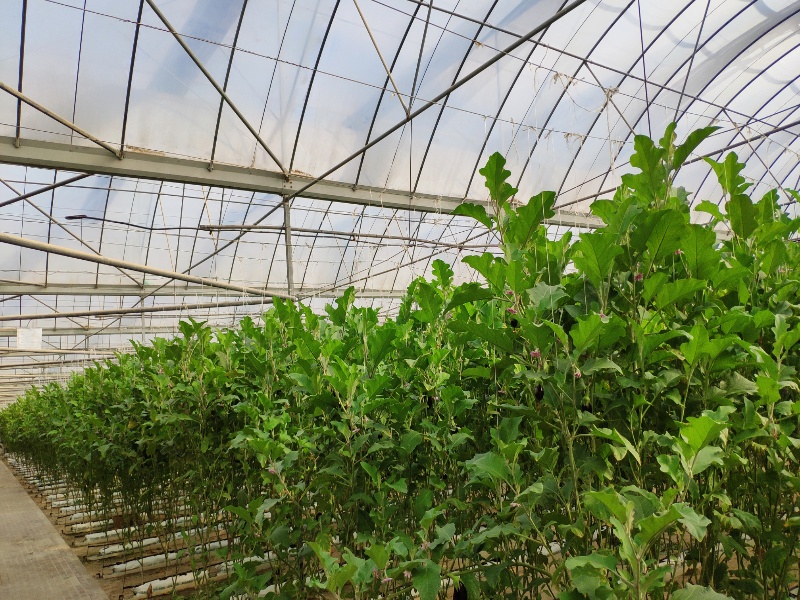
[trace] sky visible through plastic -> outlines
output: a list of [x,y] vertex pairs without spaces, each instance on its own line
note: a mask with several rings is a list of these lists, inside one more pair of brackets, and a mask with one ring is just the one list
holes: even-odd
[[[130,0],[5,0],[0,7],[0,81],[124,155],[114,175],[100,174],[0,207],[0,232],[148,266],[235,284],[288,291],[282,197],[250,189],[197,184],[176,178],[147,179],[125,172],[127,157],[148,156],[199,168],[234,166],[266,179],[284,171],[304,182],[319,176],[413,113],[569,4],[552,0],[383,0],[156,0],[152,1],[209,74],[201,71],[148,1]],[[494,237],[466,219],[450,217],[435,199],[485,201],[487,194],[477,171],[496,150],[506,156],[522,201],[543,189],[558,191],[557,207],[581,215],[628,171],[634,133],[658,135],[675,119],[679,136],[712,123],[721,127],[694,155],[710,154],[735,144],[756,197],[773,187],[800,188],[797,143],[800,4],[791,1],[695,0],[588,0],[326,178],[363,194],[357,203],[299,196],[291,201],[293,291],[319,307],[350,284],[365,293],[361,302],[394,310],[399,293],[437,257],[454,264],[459,281],[475,277],[459,258],[492,249]],[[0,247],[0,316],[231,301],[242,295],[3,243]],[[89,159],[110,151],[23,102],[17,124],[18,98],[0,90],[0,156],[0,203],[83,172],[92,172]],[[192,314],[223,324],[264,308],[252,305],[123,316],[86,316],[0,323],[0,330],[29,325],[45,328],[45,344],[61,348],[114,347]],[[685,168],[677,182],[692,192],[693,201],[722,198],[708,166],[698,160]],[[20,145],[37,164],[15,159],[17,131]],[[67,151],[71,165],[55,164],[52,151]],[[259,224],[228,246],[242,232],[234,227]],[[0,338],[0,345],[15,346],[11,334]],[[566,227],[551,225],[552,235],[562,235]],[[223,102],[210,77],[232,102]],[[375,44],[392,73],[390,80]]]

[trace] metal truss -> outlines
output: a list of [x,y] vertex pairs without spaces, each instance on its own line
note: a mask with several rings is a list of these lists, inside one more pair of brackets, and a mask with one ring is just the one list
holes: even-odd
[[[171,157],[158,153],[127,150],[123,160],[118,160],[97,149],[60,143],[29,140],[20,148],[15,147],[13,138],[0,136],[0,162],[43,168],[49,168],[103,175],[121,176],[242,190],[294,197],[304,188],[303,197],[344,203],[448,214],[466,199],[462,197],[442,196],[419,193],[412,195],[407,191],[363,186],[353,189],[353,185],[294,175],[288,181],[278,172],[218,164],[210,172],[207,161]],[[598,219],[572,212],[557,213],[549,223],[579,227],[594,228],[598,226]],[[486,200],[469,198],[468,201],[488,207]]]

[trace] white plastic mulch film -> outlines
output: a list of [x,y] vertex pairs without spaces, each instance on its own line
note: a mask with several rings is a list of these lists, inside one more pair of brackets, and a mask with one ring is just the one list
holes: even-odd
[[[592,227],[585,217],[593,200],[613,189],[628,168],[635,132],[659,137],[668,123],[677,120],[679,136],[712,123],[721,128],[697,150],[677,182],[693,192],[692,201],[721,199],[720,189],[699,156],[733,148],[746,163],[756,197],[772,187],[798,188],[798,98],[800,3],[787,0],[577,0],[229,0],[3,0],[0,11],[0,179],[0,233],[174,273],[206,278],[201,284],[6,243],[0,244],[1,363],[85,360],[90,349],[125,347],[129,340],[170,334],[181,317],[191,316],[224,325],[266,308],[257,296],[230,289],[230,284],[303,297],[317,309],[352,284],[360,293],[360,302],[392,313],[409,281],[428,273],[435,257],[453,264],[458,282],[475,277],[459,260],[466,254],[496,250],[495,237],[467,219],[449,217],[448,212],[460,199],[487,200],[479,169],[494,151],[506,155],[521,201],[544,189],[558,191],[558,205],[576,227]],[[36,354],[14,354],[16,327],[42,327],[43,349]],[[283,198],[323,175],[325,180],[290,199],[292,269],[288,269]],[[169,311],[97,315],[90,312],[172,305]],[[46,355],[48,348],[76,354]],[[551,225],[555,237],[568,227]],[[41,320],[26,317],[67,313]]]

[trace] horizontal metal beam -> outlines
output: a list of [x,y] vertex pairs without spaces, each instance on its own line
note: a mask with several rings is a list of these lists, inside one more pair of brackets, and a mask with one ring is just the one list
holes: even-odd
[[[66,311],[55,313],[37,313],[0,315],[0,322],[40,320],[47,319],[133,315],[163,312],[172,312],[191,311],[203,309],[214,309],[230,307],[265,305],[270,304],[270,298],[257,299],[249,298],[244,300],[150,306],[140,307]],[[379,291],[367,291],[363,293],[356,291],[356,298],[382,299],[401,298],[405,295],[405,290]],[[327,288],[318,292],[313,289],[304,288],[298,291],[306,296],[325,299],[333,299],[341,296],[341,290]]]
[[[99,255],[57,245],[3,233],[0,233],[0,243],[6,243],[12,245],[45,252],[91,262],[166,278],[218,288],[232,290],[244,295],[271,296],[263,289],[234,284],[214,279],[204,278],[139,264],[127,261]],[[285,294],[271,294],[278,297],[294,299]]]
[[87,317],[96,317],[145,314],[160,312],[172,312],[240,306],[267,304],[263,299],[250,299],[249,300],[187,304],[163,305],[159,306],[104,309],[96,310],[88,310],[64,311],[56,313],[37,313],[0,315],[0,322],[17,321],[25,321],[49,319]]
[[[143,327],[139,326],[119,326],[115,327],[103,326],[88,326],[84,327],[72,325],[73,326],[42,328],[42,337],[80,336],[87,335],[121,335],[125,336],[132,335],[139,335],[143,332],[146,334],[174,334],[180,331],[179,325],[176,323],[172,325],[152,325]],[[16,338],[17,334],[17,328],[13,327],[0,327],[0,338]]]
[[117,350],[103,349],[89,349],[85,350],[75,349],[28,349],[6,348],[0,348],[0,357],[10,356],[57,355],[77,355],[100,356],[114,356]]
[[[0,385],[5,385],[22,384],[42,378],[42,376],[38,374],[20,374],[0,373]],[[53,374],[53,376],[57,376],[57,374]]]
[[[13,137],[0,136],[0,162],[42,168],[50,168],[96,174],[158,180],[267,193],[282,197],[291,195],[316,179],[307,175],[291,173],[289,182],[281,172],[215,163],[213,170],[209,170],[207,161],[172,157],[158,152],[126,147],[123,161],[119,160],[100,149],[53,142],[25,140],[19,148],[15,147]],[[302,197],[338,202],[426,212],[449,213],[466,199],[460,197],[442,196],[366,186],[354,187],[350,184],[322,180],[303,192]],[[558,225],[592,228],[600,227],[600,220],[591,215],[557,210],[555,216],[546,222]],[[490,208],[485,200],[469,198],[468,201]]]
[[[233,290],[220,289],[197,285],[168,284],[162,287],[155,284],[140,286],[125,284],[116,285],[112,284],[95,285],[89,284],[58,284],[38,285],[26,283],[2,282],[0,286],[0,296],[7,295],[45,296],[134,297],[150,296],[179,298],[186,297],[233,298],[245,298],[252,299],[252,296]],[[405,295],[405,290],[364,289],[356,291],[357,297],[373,299],[386,298],[399,298]],[[315,296],[325,298],[338,298],[342,293],[338,291],[321,291],[326,288],[306,287],[294,290],[304,296]],[[288,295],[288,288],[268,287],[262,291],[267,297]],[[269,303],[259,298],[254,300],[251,304]]]
[[[9,369],[22,369],[43,368],[60,367],[78,365],[85,365],[92,362],[92,358],[88,357],[83,359],[57,360],[18,362],[0,362],[0,370]],[[113,357],[108,357],[103,360],[113,360]],[[46,373],[46,375],[51,375],[56,373]]]
[[[112,284],[94,285],[90,284],[58,284],[38,285],[26,283],[0,283],[0,290],[16,290],[12,292],[0,291],[0,295],[57,296],[126,296],[139,297],[143,296],[186,297],[214,297],[235,298],[252,297],[235,290],[223,289],[197,285],[178,285],[168,284],[163,287],[153,284],[149,284],[142,286],[127,284],[116,285]],[[276,287],[272,292],[281,293]],[[265,290],[265,295],[272,295]]]

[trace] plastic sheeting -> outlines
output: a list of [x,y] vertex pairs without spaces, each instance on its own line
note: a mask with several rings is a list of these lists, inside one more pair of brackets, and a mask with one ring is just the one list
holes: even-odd
[[[696,153],[713,153],[735,143],[756,195],[775,187],[800,187],[797,138],[800,4],[787,0],[588,0],[326,178],[332,181],[401,193],[411,198],[408,210],[350,204],[298,197],[292,201],[294,287],[317,306],[350,284],[365,292],[363,302],[394,310],[397,294],[416,276],[427,273],[434,257],[453,263],[460,282],[475,276],[459,260],[464,254],[492,250],[492,237],[466,220],[416,209],[414,194],[485,200],[486,192],[477,170],[495,150],[506,155],[522,200],[543,189],[558,191],[558,205],[586,214],[593,199],[616,186],[631,154],[634,132],[659,135],[670,121],[677,120],[679,135],[712,123],[721,127]],[[400,102],[353,0],[155,0],[156,5],[242,115],[237,117],[147,2],[135,0],[7,0],[0,9],[0,80],[115,148],[269,172],[281,170],[249,129],[253,129],[287,171],[317,177],[404,119],[404,105],[414,112],[569,4],[555,0],[357,0],[401,95]],[[2,232],[160,268],[240,284],[286,291],[288,284],[281,198],[270,194],[119,176],[97,175],[0,209]],[[138,298],[169,280],[3,244],[0,257],[0,315],[103,309],[145,303],[198,303],[218,296],[207,290],[168,287],[174,294]],[[77,157],[94,143],[24,103],[17,123],[17,99],[0,91],[0,143],[10,145],[19,130],[20,144],[35,140],[72,147]],[[147,329],[193,313],[225,324],[262,307],[251,306],[107,319],[85,318],[41,320],[42,327],[113,324],[128,328],[117,337],[64,338],[64,343],[122,343],[130,328]],[[74,175],[63,171],[7,165],[0,167],[0,202]],[[720,191],[706,164],[697,162],[685,168],[677,182],[693,192],[692,200],[720,200]],[[249,232],[225,248],[240,232],[212,227],[258,223],[266,228]],[[69,286],[96,286],[96,295],[70,295]],[[22,283],[41,287],[43,293],[14,295]],[[7,320],[8,328],[29,323]]]

